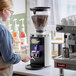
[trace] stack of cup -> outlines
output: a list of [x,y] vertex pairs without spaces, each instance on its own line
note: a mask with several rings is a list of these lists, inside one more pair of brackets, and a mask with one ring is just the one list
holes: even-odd
[[63,18],[61,21],[61,25],[66,25],[67,27],[68,23],[68,22],[66,18]]
[[68,19],[68,26],[74,26],[74,20],[70,19]]
[[76,26],[76,14],[74,17],[74,26]]

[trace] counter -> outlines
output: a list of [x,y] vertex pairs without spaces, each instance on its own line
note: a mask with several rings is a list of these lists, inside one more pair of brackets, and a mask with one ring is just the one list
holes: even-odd
[[[19,63],[14,65],[13,67],[13,71],[14,73],[28,76],[59,76],[59,69],[58,68],[54,68],[54,66],[52,63],[51,67],[44,68],[40,70],[28,70],[24,67],[28,64],[30,63],[28,62],[29,63],[25,63],[21,61]],[[76,76],[76,71],[72,70],[65,70],[64,68],[64,76]],[[53,63],[53,61],[51,62]]]
[[[45,68],[43,68],[39,70],[28,70],[24,67],[28,64],[29,64],[29,62],[25,63],[21,61],[17,64],[13,65],[13,72],[17,74],[25,75],[30,76],[51,76],[52,72],[53,74],[52,70],[52,66]],[[54,70],[53,69],[53,71],[54,71]]]

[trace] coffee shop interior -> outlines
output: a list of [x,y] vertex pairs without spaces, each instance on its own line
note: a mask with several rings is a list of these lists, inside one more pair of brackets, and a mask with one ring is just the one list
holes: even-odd
[[76,0],[12,0],[13,2],[14,7],[13,8],[14,13],[13,14],[10,18],[5,24],[8,29],[13,37],[14,40],[13,45],[13,52],[17,54],[24,53],[30,56],[30,61],[26,62],[21,61],[18,63],[13,65],[13,76],[76,76],[76,40],[76,20]]

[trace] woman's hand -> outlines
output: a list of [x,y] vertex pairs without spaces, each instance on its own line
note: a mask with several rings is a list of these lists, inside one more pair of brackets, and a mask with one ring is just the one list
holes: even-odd
[[28,62],[31,58],[26,54],[20,54],[22,62],[23,61],[24,62]]

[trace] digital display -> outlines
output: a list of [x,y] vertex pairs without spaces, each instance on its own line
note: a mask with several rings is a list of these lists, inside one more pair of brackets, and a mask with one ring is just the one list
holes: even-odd
[[40,45],[34,45],[34,47],[32,51],[32,53],[39,53],[40,51]]
[[30,40],[30,54],[31,58],[34,58],[36,60],[31,60],[31,64],[40,65],[44,65],[44,37],[31,37]]
[[34,44],[33,49],[31,52],[32,54],[30,55],[34,56],[38,56],[39,55],[42,50],[43,52],[43,46],[41,45],[35,45]]

